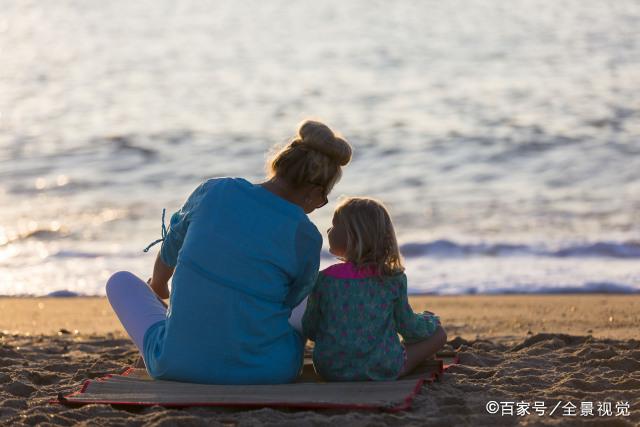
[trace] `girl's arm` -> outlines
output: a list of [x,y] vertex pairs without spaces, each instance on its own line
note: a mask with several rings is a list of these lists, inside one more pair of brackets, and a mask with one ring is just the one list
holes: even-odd
[[440,323],[439,318],[430,312],[426,312],[418,314],[414,313],[409,303],[407,293],[407,279],[405,274],[402,274],[399,280],[398,287],[399,294],[394,307],[394,317],[396,324],[397,331],[401,334],[405,342],[409,344],[421,341],[433,335]]
[[161,299],[165,299],[169,298],[169,293],[168,282],[172,275],[175,269],[172,267],[166,265],[162,260],[159,251],[154,266],[152,278],[149,279],[148,283],[151,288]]

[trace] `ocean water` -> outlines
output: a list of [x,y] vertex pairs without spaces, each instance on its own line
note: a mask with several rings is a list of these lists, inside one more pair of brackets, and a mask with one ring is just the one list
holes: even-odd
[[[161,210],[175,211],[201,180],[215,176],[242,176],[256,183],[263,179],[265,158],[274,145],[285,143],[304,117],[318,117],[343,134],[354,146],[354,156],[325,208],[310,215],[323,234],[330,223],[333,207],[343,196],[366,195],[384,200],[394,218],[412,293],[640,292],[640,3],[634,0],[600,1],[436,1],[216,2],[154,0],[97,2],[65,1],[45,2],[0,0],[0,245],[0,295],[101,294],[109,274],[126,268],[145,278],[151,274],[156,249],[144,254],[141,249],[160,236]],[[324,248],[322,266],[334,262]]]

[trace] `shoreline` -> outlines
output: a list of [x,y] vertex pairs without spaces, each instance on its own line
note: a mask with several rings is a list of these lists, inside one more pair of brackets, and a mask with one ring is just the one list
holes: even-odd
[[[415,312],[426,310],[432,311],[439,315],[450,339],[457,336],[467,339],[490,338],[503,342],[521,339],[533,334],[550,332],[618,339],[638,338],[637,329],[640,324],[640,295],[582,294],[537,294],[533,295],[471,295],[449,296],[425,295],[408,297]],[[5,334],[39,335],[56,334],[62,329],[71,333],[88,334],[104,334],[109,333],[125,337],[125,333],[105,297],[79,297],[0,297],[0,330]]]

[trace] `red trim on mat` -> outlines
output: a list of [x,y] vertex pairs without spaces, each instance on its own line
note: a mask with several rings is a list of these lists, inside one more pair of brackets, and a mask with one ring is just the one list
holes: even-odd
[[[426,381],[432,382],[432,379],[419,378],[412,391],[403,401],[396,405],[391,407],[386,407],[378,405],[366,404],[335,404],[311,402],[301,402],[293,404],[289,402],[251,403],[206,402],[191,402],[187,403],[181,402],[148,402],[95,400],[82,402],[80,401],[66,401],[67,398],[76,396],[85,392],[92,380],[85,381],[81,389],[65,396],[59,396],[57,400],[49,401],[52,403],[77,405],[94,404],[105,404],[135,406],[150,406],[159,405],[167,407],[189,407],[198,406],[221,407],[247,408],[252,407],[282,407],[295,408],[318,409],[354,409],[377,410],[384,410],[390,412],[399,412],[410,408],[411,404],[425,382]],[[134,368],[129,368],[125,372],[129,373]]]
[[[66,403],[68,404],[73,402],[66,402],[67,398],[76,396],[85,392],[88,387],[92,381],[103,381],[106,379],[111,378],[114,374],[107,374],[103,376],[95,378],[92,380],[85,380],[82,385],[80,389],[74,392],[64,395],[61,393],[58,394],[57,399],[49,401],[50,404],[62,404]],[[125,370],[126,373],[135,368],[130,367]]]
[[131,374],[135,369],[134,367],[128,367],[119,375],[123,376],[127,376]]
[[195,406],[210,407],[254,408],[272,407],[285,408],[310,409],[352,409],[375,410],[382,410],[390,412],[397,412],[405,410],[410,407],[415,396],[420,389],[425,380],[421,379],[417,381],[416,386],[410,395],[406,397],[402,403],[392,407],[386,407],[378,405],[366,404],[335,404],[311,402],[301,402],[293,404],[289,402],[251,403],[208,402],[191,402],[187,403],[181,402],[149,402],[94,400],[82,402],[80,401],[72,401],[68,402],[54,401],[51,403],[61,403],[79,406],[89,404],[106,404],[130,406],[153,406],[158,405],[166,407],[191,407]]
[[392,408],[386,409],[389,412],[400,412],[406,410],[410,408],[412,404],[414,399],[421,389],[424,384],[425,380],[424,378],[420,378],[417,382],[412,392],[405,398],[403,403],[399,404]]
[[[206,402],[165,402],[161,403],[124,401],[88,401],[84,402],[74,401],[66,401],[67,398],[76,396],[85,392],[89,385],[93,381],[103,381],[111,377],[114,374],[108,374],[102,377],[91,380],[86,380],[83,384],[80,390],[71,393],[65,396],[59,395],[57,400],[53,400],[48,403],[55,404],[67,404],[80,406],[86,404],[106,404],[132,406],[150,406],[159,405],[167,407],[189,407],[198,406],[244,408],[264,407],[287,408],[316,409],[352,409],[375,410],[383,410],[389,412],[398,412],[406,410],[410,408],[415,398],[425,383],[432,383],[439,380],[440,378],[451,366],[459,363],[459,357],[457,354],[451,364],[440,366],[439,372],[432,372],[429,378],[422,377],[418,379],[411,393],[395,406],[389,407],[367,404],[334,404],[311,402],[302,402],[293,404],[289,402],[250,403]],[[134,367],[127,367],[120,375],[127,376],[131,374],[135,369]]]
[[446,372],[451,366],[456,365],[460,363],[460,359],[458,354],[456,354],[456,355],[451,363],[443,366],[443,372]]

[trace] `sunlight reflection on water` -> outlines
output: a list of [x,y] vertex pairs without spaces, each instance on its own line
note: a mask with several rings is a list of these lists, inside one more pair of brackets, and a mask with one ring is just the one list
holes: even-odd
[[[640,82],[640,4],[633,1],[595,2],[536,0],[513,3],[477,2],[419,2],[373,3],[364,1],[200,3],[146,0],[137,2],[2,2],[0,49],[3,53],[0,92],[0,294],[45,293],[59,289],[101,294],[106,272],[129,268],[146,277],[153,261],[139,250],[158,236],[161,208],[176,210],[195,186],[206,177],[232,175],[261,180],[265,155],[272,145],[286,140],[304,116],[320,117],[345,135],[354,145],[354,157],[331,198],[329,207],[343,195],[369,195],[384,200],[392,212],[402,244],[424,244],[443,238],[463,244],[481,241],[572,247],[587,242],[614,242],[622,248],[638,239],[640,214],[640,99],[636,95]],[[610,282],[640,289],[638,277],[604,254],[595,271],[569,260],[563,276],[534,256],[529,265],[542,266],[538,274],[502,275],[484,287],[495,266],[491,261],[451,287],[428,271],[440,271],[429,257],[410,259],[416,275],[412,289],[507,289],[526,280],[540,286]],[[331,207],[311,215],[322,232],[329,226]],[[529,264],[505,258],[515,270]],[[39,246],[51,256],[41,260]],[[590,271],[598,277],[586,277],[581,271]]]

